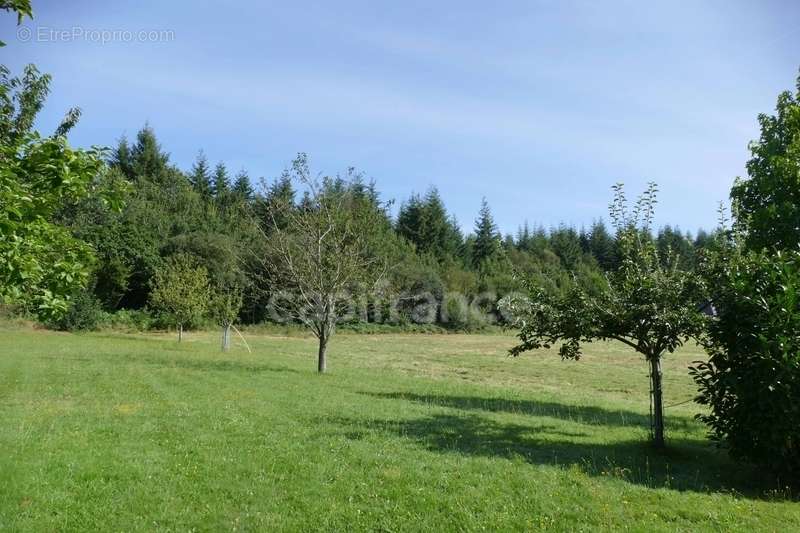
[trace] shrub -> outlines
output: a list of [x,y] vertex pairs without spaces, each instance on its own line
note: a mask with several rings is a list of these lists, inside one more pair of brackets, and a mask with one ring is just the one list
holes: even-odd
[[154,318],[146,310],[134,310],[122,309],[108,316],[108,325],[114,329],[125,330],[135,332],[144,332],[153,328],[155,324]]
[[106,316],[100,303],[91,291],[85,290],[73,295],[66,313],[57,318],[50,320],[46,325],[51,328],[64,331],[86,331],[97,330],[104,321]]
[[751,252],[746,254],[718,260],[716,268],[712,267],[710,277],[716,290],[713,302],[720,316],[709,325],[705,347],[709,354],[708,362],[697,362],[690,371],[700,390],[698,401],[710,407],[710,414],[698,417],[710,426],[713,438],[725,444],[734,456],[764,465],[797,481],[800,468],[800,252],[785,253]]
[[465,296],[455,293],[448,293],[444,298],[442,305],[442,321],[447,328],[460,331],[478,331],[487,327],[490,323],[490,315],[480,309],[476,302],[470,303]]

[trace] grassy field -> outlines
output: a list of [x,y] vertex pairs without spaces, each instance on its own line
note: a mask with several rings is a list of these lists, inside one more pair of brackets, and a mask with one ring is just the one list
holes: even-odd
[[[581,362],[561,362],[555,352],[532,353],[515,360],[505,356],[514,339],[504,335],[340,335],[331,342],[330,375],[316,375],[312,338],[251,336],[252,355],[239,345],[229,354],[219,354],[216,335],[192,334],[179,346],[171,336],[110,334],[72,335],[6,327],[0,333],[0,531],[165,530],[493,530],[502,529],[682,531],[715,530],[785,531],[800,530],[800,504],[775,491],[751,469],[734,463],[705,440],[703,427],[691,418],[698,408],[692,403],[667,408],[669,451],[659,454],[647,446],[647,370],[641,358],[615,344],[594,344]],[[686,365],[703,354],[687,348],[667,359],[665,367],[666,405],[676,404],[694,396]]]

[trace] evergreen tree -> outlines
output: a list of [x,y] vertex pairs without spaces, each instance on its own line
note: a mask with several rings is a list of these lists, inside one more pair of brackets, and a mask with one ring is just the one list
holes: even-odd
[[190,182],[195,191],[204,199],[209,200],[213,194],[213,188],[211,180],[210,171],[206,156],[201,149],[197,156],[189,177]]
[[475,227],[475,239],[472,248],[472,263],[475,268],[479,269],[486,263],[496,258],[500,250],[500,235],[494,222],[487,200],[483,198],[480,211]]
[[163,152],[157,140],[153,130],[147,123],[138,133],[136,143],[130,151],[130,155],[132,176],[136,179],[147,178],[156,182],[163,182],[167,180],[169,155]]
[[441,262],[453,259],[458,253],[463,241],[462,236],[457,225],[448,215],[440,195],[436,188],[431,188],[426,195],[424,200],[422,214],[421,242],[424,243],[423,250],[432,254]]
[[396,224],[396,231],[419,249],[420,244],[422,240],[421,236],[423,204],[418,194],[413,194],[408,201],[402,204],[399,211]]
[[250,202],[254,197],[254,191],[250,181],[249,176],[246,170],[242,169],[236,176],[232,189],[233,196],[243,202]]
[[574,271],[580,262],[582,257],[582,252],[580,238],[578,232],[573,228],[562,225],[557,229],[552,231],[550,237],[550,245],[552,249],[561,260],[563,265],[567,270]]
[[131,149],[126,137],[122,136],[118,142],[117,147],[113,150],[109,160],[109,165],[113,168],[117,168],[126,179],[130,181],[134,180],[134,171],[132,163],[132,156]]
[[230,182],[226,166],[220,161],[215,168],[213,178],[213,193],[218,202],[223,204],[230,192]]
[[602,269],[608,271],[614,269],[617,263],[616,255],[616,242],[607,229],[602,219],[595,222],[592,226],[589,238],[589,250],[592,256],[595,258]]

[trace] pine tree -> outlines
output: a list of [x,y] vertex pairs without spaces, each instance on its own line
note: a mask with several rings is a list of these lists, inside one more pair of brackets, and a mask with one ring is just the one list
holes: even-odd
[[213,194],[213,190],[208,162],[204,152],[200,149],[190,174],[189,179],[195,191],[205,199],[210,199]]
[[423,204],[418,194],[413,194],[408,201],[401,205],[396,224],[396,231],[410,242],[416,245],[418,248],[422,240],[421,235]]
[[457,225],[451,217],[449,217],[439,194],[435,188],[431,188],[423,199],[418,195],[413,195],[408,201],[401,206],[396,225],[397,232],[414,244],[420,253],[433,255],[440,263],[451,260],[457,256],[463,244],[463,238]]
[[602,219],[596,221],[592,226],[589,238],[589,251],[597,261],[601,268],[607,271],[613,270],[617,264],[616,244],[615,240],[608,231]]
[[500,248],[500,236],[491,214],[490,208],[485,198],[483,198],[481,207],[475,228],[475,240],[472,249],[472,259],[473,265],[476,269],[480,269],[484,264],[493,259],[498,255]]
[[124,136],[119,139],[117,146],[113,151],[109,159],[109,164],[112,168],[116,168],[121,172],[124,177],[130,181],[134,180],[134,172],[132,164],[132,156],[131,149],[126,137]]
[[213,178],[213,193],[218,203],[224,203],[230,192],[230,182],[226,166],[220,161],[215,168]]
[[236,176],[232,189],[233,196],[243,202],[250,202],[254,197],[254,191],[250,181],[249,176],[246,170],[242,169]]
[[162,151],[152,128],[146,124],[137,134],[137,141],[131,150],[131,165],[132,175],[137,179],[147,178],[156,182],[163,182],[167,179],[169,167],[168,165],[169,155]]
[[437,189],[432,187],[426,195],[424,201],[422,215],[421,242],[425,243],[424,248],[435,256],[441,262],[454,258],[458,253],[463,241],[460,231],[448,216],[446,209]]
[[558,228],[551,231],[550,238],[550,246],[552,249],[561,260],[563,265],[566,269],[571,271],[576,269],[582,257],[582,252],[579,233],[573,228],[562,225]]

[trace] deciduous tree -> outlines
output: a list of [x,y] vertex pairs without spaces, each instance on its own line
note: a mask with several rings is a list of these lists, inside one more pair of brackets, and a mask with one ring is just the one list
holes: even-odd
[[529,292],[528,297],[511,299],[507,304],[519,330],[520,343],[510,351],[515,357],[527,351],[559,345],[559,353],[563,359],[580,359],[582,344],[598,340],[616,340],[641,353],[650,366],[652,441],[658,447],[664,446],[664,427],[661,359],[667,353],[671,353],[689,339],[698,339],[704,331],[705,318],[699,309],[705,298],[704,284],[696,274],[681,269],[674,263],[662,264],[652,240],[645,237],[649,233],[656,200],[656,188],[653,183],[639,199],[632,213],[628,212],[622,185],[615,186],[615,196],[610,210],[620,245],[621,267],[615,272],[608,274],[604,286],[589,289],[576,282],[563,294],[550,294],[532,279],[525,282]]
[[352,182],[323,182],[312,176],[305,153],[299,154],[292,166],[292,176],[307,192],[301,205],[297,206],[292,203],[274,204],[269,219],[276,222],[281,218],[289,223],[284,226],[275,223],[263,231],[266,253],[262,261],[271,283],[283,288],[282,294],[273,298],[274,306],[288,317],[306,325],[318,339],[318,372],[325,372],[327,368],[327,348],[339,320],[353,308],[354,298],[376,284],[386,269],[382,259],[375,251],[371,237],[381,222],[382,213],[377,212],[371,199],[350,186]]
[[156,270],[153,282],[153,288],[150,295],[150,304],[157,310],[165,314],[176,324],[178,332],[178,342],[182,340],[184,326],[200,319],[208,308],[210,297],[210,290],[208,274],[204,267],[196,265],[191,256],[184,254],[177,254],[169,257],[161,267]]
[[[90,247],[74,237],[68,229],[53,222],[54,213],[67,202],[76,201],[89,195],[94,189],[95,179],[104,169],[101,150],[97,148],[86,150],[70,148],[64,136],[80,116],[77,110],[70,111],[53,136],[43,137],[33,130],[34,120],[48,92],[50,77],[39,73],[34,66],[29,65],[21,78],[10,78],[8,69],[0,64],[0,237],[0,300],[24,305],[44,319],[53,319],[66,312],[70,295],[86,284],[94,256]],[[109,194],[101,199],[117,208],[118,195]]]

